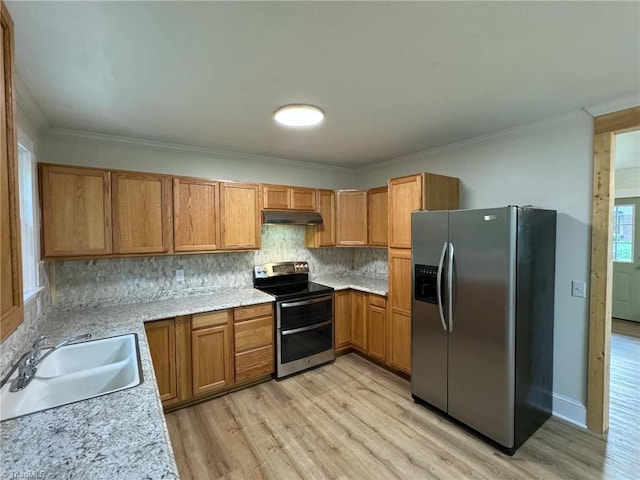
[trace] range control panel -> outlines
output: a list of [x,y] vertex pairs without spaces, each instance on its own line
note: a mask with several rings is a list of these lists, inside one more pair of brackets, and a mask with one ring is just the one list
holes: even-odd
[[271,263],[254,266],[254,278],[267,278],[280,275],[287,275],[305,273],[309,274],[309,267],[307,262],[281,262],[279,263]]

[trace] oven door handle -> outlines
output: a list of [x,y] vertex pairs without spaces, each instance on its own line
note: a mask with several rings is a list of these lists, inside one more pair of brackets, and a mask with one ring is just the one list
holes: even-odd
[[332,296],[330,295],[328,296],[327,296],[316,298],[310,300],[306,300],[297,302],[286,303],[282,303],[279,305],[283,308],[295,307],[300,306],[308,305],[321,302],[332,300]]
[[281,335],[289,335],[293,334],[300,333],[323,327],[329,325],[333,323],[333,320],[329,320],[324,322],[305,327],[289,330],[283,331],[282,330]]

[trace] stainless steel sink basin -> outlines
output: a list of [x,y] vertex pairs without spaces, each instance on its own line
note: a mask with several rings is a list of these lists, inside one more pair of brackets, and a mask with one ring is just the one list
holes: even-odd
[[134,387],[142,383],[138,341],[136,333],[118,336],[61,347],[43,360],[42,364],[37,367],[36,375],[25,389],[17,392],[10,392],[9,388],[12,380],[17,377],[17,370],[12,371],[4,381],[0,390],[0,421],[6,420]]

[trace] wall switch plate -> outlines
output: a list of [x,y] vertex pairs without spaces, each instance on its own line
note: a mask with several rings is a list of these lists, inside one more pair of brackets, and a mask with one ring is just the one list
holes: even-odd
[[586,282],[582,281],[572,281],[572,296],[576,297],[585,298],[586,296]]
[[180,270],[176,270],[176,281],[179,282],[184,282],[185,279],[184,274],[184,270],[182,269],[178,269]]

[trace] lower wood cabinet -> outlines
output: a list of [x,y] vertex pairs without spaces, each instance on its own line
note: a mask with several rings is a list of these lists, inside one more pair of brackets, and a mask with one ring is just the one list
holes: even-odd
[[357,291],[351,291],[351,343],[354,348],[363,352],[366,352],[366,340],[367,332],[366,328],[367,300],[367,294]]
[[334,293],[335,305],[335,351],[339,353],[353,348],[375,360],[385,363],[397,369],[405,370],[397,367],[397,362],[390,362],[388,343],[388,323],[385,297],[353,290],[341,290]]
[[145,323],[145,331],[162,403],[165,408],[178,406],[228,390],[238,384],[251,382],[268,376],[273,372],[274,364],[273,334],[274,330],[272,302],[258,305],[177,317]]
[[216,312],[194,315],[192,317],[192,336],[191,340],[192,362],[192,392],[194,396],[206,393],[214,393],[230,387],[233,383],[233,366],[231,313],[227,311]]
[[157,383],[161,399],[163,403],[177,398],[176,364],[175,345],[176,341],[175,332],[175,319],[162,320],[146,323],[145,326],[147,341],[151,356]]
[[411,374],[411,316],[392,309],[389,314],[389,318],[387,348],[387,362],[390,366],[407,374]]
[[351,290],[342,290],[334,292],[334,349],[338,352],[347,349],[351,347]]
[[369,294],[368,297],[368,308],[366,318],[366,351],[369,356],[383,362],[386,360],[386,301],[385,297]]
[[274,348],[273,344],[274,328],[273,310],[272,303],[234,308],[234,332],[235,344],[234,348],[235,366],[235,382],[239,383],[256,379],[263,376],[271,374],[274,370]]

